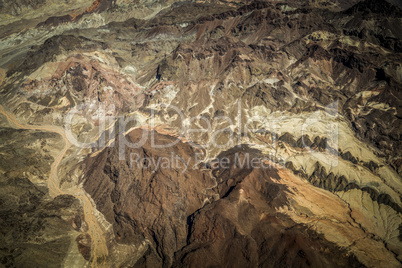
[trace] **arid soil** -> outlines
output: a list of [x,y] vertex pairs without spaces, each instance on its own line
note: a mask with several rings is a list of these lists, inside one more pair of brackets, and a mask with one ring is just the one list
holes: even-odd
[[0,264],[6,267],[390,267],[402,267],[402,4],[395,0],[311,1],[185,1],[69,0],[56,2],[48,0],[0,1],[0,252]]

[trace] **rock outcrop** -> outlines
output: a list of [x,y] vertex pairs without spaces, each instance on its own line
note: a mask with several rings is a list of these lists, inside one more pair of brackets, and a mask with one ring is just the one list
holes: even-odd
[[132,267],[233,266],[250,267],[303,266],[400,267],[402,262],[402,120],[402,14],[400,2],[394,0],[334,1],[178,1],[74,0],[57,2],[46,0],[0,1],[0,160],[1,241],[0,258],[5,266],[24,266],[36,256],[44,256],[34,262],[38,266],[89,266]]

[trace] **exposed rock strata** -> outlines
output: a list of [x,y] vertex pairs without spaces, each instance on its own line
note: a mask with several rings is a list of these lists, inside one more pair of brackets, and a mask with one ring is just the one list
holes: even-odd
[[[0,123],[2,196],[5,211],[1,218],[4,225],[2,263],[11,266],[23,265],[31,259],[32,239],[40,239],[39,255],[56,256],[48,265],[163,266],[279,266],[351,266],[400,267],[402,259],[402,198],[401,159],[402,16],[397,1],[219,1],[76,1],[30,1],[0,2],[0,103],[23,124],[66,126],[66,118],[73,112],[71,131],[79,142],[98,144],[92,148],[80,148],[73,142],[59,160],[55,157],[64,149],[55,133],[11,128],[4,119]],[[153,160],[175,153],[196,168],[139,168],[130,166],[130,153]],[[218,156],[232,159],[236,153],[266,161],[271,168],[264,170],[252,168],[217,169],[212,159]],[[125,134],[134,141],[142,133],[155,133],[157,143],[166,143],[180,137],[180,142],[171,148],[159,149],[148,143],[139,148],[124,148],[125,160],[119,159],[119,139]],[[46,189],[52,163],[57,164],[58,186],[79,199],[63,195],[51,200]],[[128,118],[134,118],[123,130],[118,123]],[[202,162],[194,162],[195,152],[202,153]],[[37,238],[33,232],[38,229],[44,230]],[[195,150],[190,141],[204,148]],[[43,214],[45,221],[34,221]],[[80,182],[89,195],[83,193]]]

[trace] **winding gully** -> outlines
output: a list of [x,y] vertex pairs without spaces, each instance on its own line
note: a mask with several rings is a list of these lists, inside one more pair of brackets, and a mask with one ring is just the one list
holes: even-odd
[[80,200],[84,210],[85,220],[88,226],[88,231],[91,238],[92,247],[91,250],[91,261],[90,266],[93,267],[106,266],[106,256],[108,256],[108,250],[104,232],[95,215],[95,209],[88,194],[82,188],[72,188],[65,190],[60,189],[58,182],[58,176],[57,171],[59,166],[67,151],[71,146],[63,128],[52,125],[31,125],[22,123],[10,112],[6,111],[4,107],[0,105],[0,114],[4,115],[11,126],[21,129],[36,130],[55,133],[59,134],[64,141],[64,147],[56,157],[52,164],[48,180],[48,187],[50,196],[53,198],[59,195],[67,194],[75,196],[76,198]]

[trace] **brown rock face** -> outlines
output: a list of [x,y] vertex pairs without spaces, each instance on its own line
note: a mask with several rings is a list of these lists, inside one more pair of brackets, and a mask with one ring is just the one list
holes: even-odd
[[258,166],[248,168],[240,167],[246,157],[257,157],[258,152],[243,146],[241,149],[235,148],[221,154],[218,159],[229,159],[230,167],[216,169],[213,173],[217,176],[219,192],[221,199],[200,209],[190,217],[188,245],[176,254],[175,267],[190,266],[195,265],[201,267],[304,267],[316,267],[324,264],[328,267],[351,266],[360,265],[355,257],[338,248],[313,231],[301,225],[297,224],[287,216],[277,212],[278,207],[289,206],[288,193],[288,187],[280,182],[281,178],[276,168],[270,165]]
[[[197,151],[187,143],[180,141],[172,147],[156,149],[152,144],[151,135],[158,145],[165,145],[176,141],[175,137],[160,134],[155,131],[136,129],[127,136],[128,141],[136,143],[144,136],[149,138],[141,148],[127,148],[124,155],[124,160],[119,160],[119,143],[113,148],[106,149],[95,156],[87,160],[87,177],[83,186],[94,199],[98,208],[112,225],[118,243],[138,243],[149,240],[149,248],[137,262],[135,267],[176,266],[217,267],[296,266],[301,267],[325,265],[329,267],[355,265],[359,263],[352,254],[340,249],[314,231],[296,223],[287,216],[277,212],[278,208],[289,205],[287,198],[288,189],[284,184],[278,183],[281,179],[276,169],[266,164],[263,169],[243,166],[247,157],[258,157],[259,152],[245,146],[232,149],[220,155],[218,159],[226,159],[228,167],[214,169],[212,173],[202,169],[202,165],[195,165],[194,159]],[[176,164],[164,165],[165,161],[172,161],[172,156],[180,156],[182,163]],[[204,198],[210,199],[205,206]],[[211,204],[210,200],[219,199]]]
[[[308,267],[360,267],[402,267],[402,13],[400,0],[342,0],[274,1],[80,0],[50,1],[46,0],[0,0],[0,261],[4,266],[101,267]],[[136,118],[129,123],[130,132],[116,134],[120,119]],[[83,141],[98,148],[83,148]]]
[[[160,134],[154,131],[137,129],[131,132],[127,138],[130,142],[138,142],[141,135],[148,137],[147,141],[141,148],[127,148],[124,161],[119,161],[118,144],[113,148],[109,148],[87,161],[88,168],[87,172],[88,176],[84,183],[84,187],[96,202],[98,208],[113,225],[116,241],[122,243],[133,243],[148,240],[156,252],[157,261],[169,265],[172,261],[174,252],[185,246],[187,237],[187,217],[200,208],[207,195],[203,193],[204,189],[213,186],[213,180],[208,173],[197,169],[193,170],[195,150],[189,145],[180,141],[174,146],[170,148],[152,148],[151,143],[151,135],[161,145],[175,142],[177,138]],[[172,155],[182,157],[171,163]]]

